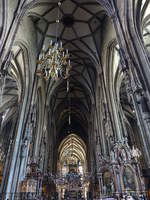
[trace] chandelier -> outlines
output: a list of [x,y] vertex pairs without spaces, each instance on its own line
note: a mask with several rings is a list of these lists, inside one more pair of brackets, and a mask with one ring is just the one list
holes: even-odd
[[37,75],[41,76],[47,80],[50,78],[58,80],[56,79],[60,78],[66,79],[69,77],[69,73],[71,69],[70,57],[68,49],[65,50],[63,47],[62,41],[59,42],[57,36],[59,21],[60,23],[59,16],[59,12],[61,4],[61,2],[58,2],[58,18],[56,21],[56,42],[54,42],[51,40],[47,50],[46,51],[44,45],[39,56],[38,62],[39,68],[37,71]]

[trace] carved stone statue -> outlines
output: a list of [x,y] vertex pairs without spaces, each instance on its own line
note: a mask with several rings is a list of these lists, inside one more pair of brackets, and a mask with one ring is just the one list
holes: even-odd
[[25,138],[22,143],[21,148],[21,156],[24,157],[26,153],[27,143],[28,143],[27,138]]
[[26,171],[27,175],[30,175],[32,171],[31,170],[30,166],[27,166]]
[[110,158],[111,162],[115,162],[115,154],[113,150],[110,152]]
[[111,185],[111,192],[114,193],[115,191],[114,184],[112,180]]
[[126,155],[126,153],[124,149],[122,149],[121,152],[121,157],[123,161],[126,161],[127,160]]

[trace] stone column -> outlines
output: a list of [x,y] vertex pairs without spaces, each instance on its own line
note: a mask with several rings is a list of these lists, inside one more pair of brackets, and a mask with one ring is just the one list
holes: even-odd
[[[136,7],[137,6],[133,7],[135,4],[134,0],[124,0],[120,3],[114,0],[113,1],[109,0],[105,0],[110,3],[111,11],[109,13],[112,19],[113,24],[116,31],[117,40],[120,47],[122,49],[123,55],[126,61],[126,64],[129,64],[130,61],[136,70],[138,78],[142,83],[142,87],[146,89],[149,94],[150,94],[150,79],[149,81],[150,73],[150,62],[148,58],[148,55],[144,46],[144,44],[141,37],[140,38],[141,34],[137,31],[135,14],[136,10],[135,11]],[[121,5],[124,9],[119,9]]]
[[18,178],[17,183],[17,191],[20,192],[20,185],[21,181],[25,178],[26,172],[27,163],[28,159],[29,147],[31,140],[32,129],[32,125],[30,121],[27,125],[26,130],[26,135],[22,141],[20,153],[20,165]]
[[150,61],[148,57],[148,53],[145,48],[144,45],[141,35],[141,33],[137,26],[136,11],[136,5],[137,1],[131,0],[124,0],[120,1],[112,0],[97,0],[104,8],[112,20],[116,33],[117,40],[121,50],[122,54],[123,58],[124,56],[125,65],[131,67],[130,63],[136,70],[138,78],[141,81],[142,87],[146,92],[146,93],[149,97],[147,100],[150,104]]
[[[132,73],[127,67],[126,70],[124,70],[126,86],[129,101],[132,101],[135,110],[138,123],[141,133],[142,142],[144,146],[145,156],[147,163],[148,167],[150,167],[150,133],[150,113],[145,96],[144,95],[144,91],[140,85],[139,86],[138,81],[135,81],[135,75],[131,74]],[[133,78],[134,75],[134,80]]]
[[34,162],[38,164],[39,158],[39,152],[40,148],[39,148],[41,141],[43,133],[45,128],[44,123],[46,110],[45,101],[45,93],[42,98],[39,100],[38,109],[39,111],[38,116],[38,120],[36,130],[36,140],[34,142],[33,159],[32,157],[33,161]]

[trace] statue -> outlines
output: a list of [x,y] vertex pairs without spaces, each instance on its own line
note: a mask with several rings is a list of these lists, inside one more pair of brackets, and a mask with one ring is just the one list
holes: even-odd
[[102,163],[104,159],[102,155],[103,154],[98,154],[98,159],[99,163]]
[[115,162],[115,152],[112,150],[110,153],[110,158],[111,162]]
[[26,169],[27,176],[28,175],[32,174],[31,173],[31,169],[29,165],[28,165]]
[[103,191],[104,195],[107,193],[107,189],[105,184],[103,187]]
[[113,180],[111,183],[111,191],[113,194],[115,190]]
[[126,153],[124,149],[122,149],[121,152],[121,158],[124,162],[125,161],[127,160],[126,155]]
[[136,149],[133,145],[131,152],[133,158],[137,161],[137,159],[141,156],[141,152],[137,147]]
[[27,139],[26,137],[22,143],[21,148],[21,156],[23,157],[27,155],[25,155],[26,153],[27,143],[28,143]]

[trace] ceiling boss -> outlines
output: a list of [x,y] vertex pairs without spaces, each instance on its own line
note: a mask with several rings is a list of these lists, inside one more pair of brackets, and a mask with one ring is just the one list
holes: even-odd
[[51,40],[47,50],[45,50],[45,46],[43,44],[43,47],[40,53],[39,58],[37,62],[38,66],[37,75],[42,77],[47,80],[50,78],[57,80],[59,78],[66,79],[69,77],[69,73],[72,67],[71,65],[69,52],[67,48],[66,51],[63,47],[62,41],[59,41],[58,38],[58,32],[60,20],[60,9],[61,3],[59,0],[58,5],[58,17],[56,20],[56,41],[54,42]]

